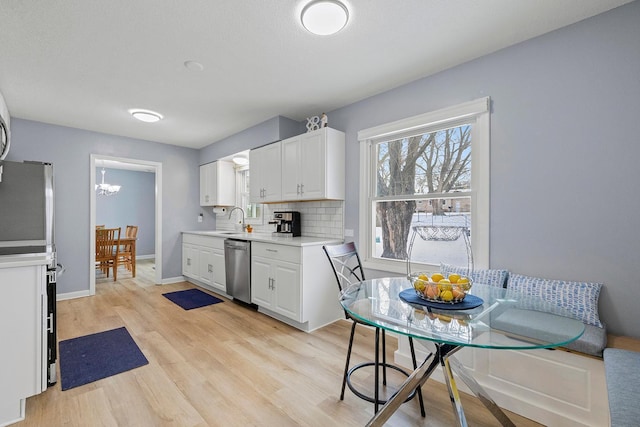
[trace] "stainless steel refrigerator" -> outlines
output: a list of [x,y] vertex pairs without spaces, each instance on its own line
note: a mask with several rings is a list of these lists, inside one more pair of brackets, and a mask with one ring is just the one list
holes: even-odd
[[46,262],[47,316],[46,322],[47,344],[47,382],[50,386],[57,381],[55,368],[57,359],[56,340],[56,280],[58,269],[62,267],[57,261],[54,239],[54,199],[53,168],[51,164],[34,162],[22,162],[0,161],[0,261],[5,257],[41,257],[45,255]]

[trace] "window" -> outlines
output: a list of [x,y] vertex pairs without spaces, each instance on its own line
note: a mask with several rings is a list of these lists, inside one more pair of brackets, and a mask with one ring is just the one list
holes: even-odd
[[360,251],[366,268],[406,273],[409,254],[412,271],[437,268],[441,262],[467,267],[472,252],[474,267],[488,268],[489,180],[489,97],[365,130],[358,133],[361,149]]
[[236,206],[242,207],[245,213],[245,224],[260,225],[263,223],[262,204],[254,203],[250,203],[250,165],[244,166],[236,166]]

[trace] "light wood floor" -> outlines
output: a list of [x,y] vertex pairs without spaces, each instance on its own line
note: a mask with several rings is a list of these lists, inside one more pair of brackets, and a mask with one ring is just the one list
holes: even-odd
[[[96,283],[97,295],[89,297],[58,302],[58,339],[63,340],[123,326],[127,328],[149,361],[146,366],[63,392],[59,382],[44,393],[27,399],[26,420],[14,426],[363,426],[373,414],[373,405],[359,399],[348,390],[343,401],[338,400],[350,326],[349,322],[342,320],[312,333],[304,333],[231,301],[189,311],[184,310],[163,297],[162,293],[194,287],[188,283],[157,286],[150,283],[144,272],[134,279],[123,276],[116,282],[104,280]],[[421,418],[416,400],[405,404],[388,422],[388,426],[453,426],[455,422],[446,387],[429,379],[424,390],[427,418]],[[469,426],[495,426],[500,425],[475,398],[462,394]],[[373,343],[371,330],[359,327],[352,360],[358,362],[370,358]],[[539,424],[507,412],[517,426],[538,426]],[[397,341],[388,337],[388,357],[391,361]]]

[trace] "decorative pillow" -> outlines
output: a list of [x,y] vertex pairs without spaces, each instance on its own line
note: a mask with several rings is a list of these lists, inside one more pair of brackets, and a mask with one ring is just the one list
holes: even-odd
[[577,282],[545,279],[515,274],[510,274],[508,280],[507,288],[528,295],[540,297],[547,302],[553,303],[569,311],[577,319],[581,320],[585,323],[602,328],[598,313],[598,302],[601,289],[603,285],[599,283]]
[[[480,270],[473,270],[471,276],[472,281],[496,287],[504,288],[507,282],[508,270],[492,269],[482,269]],[[440,265],[440,272],[445,275],[448,275],[453,273],[463,275],[468,277],[469,275],[467,267],[460,267],[442,263]]]

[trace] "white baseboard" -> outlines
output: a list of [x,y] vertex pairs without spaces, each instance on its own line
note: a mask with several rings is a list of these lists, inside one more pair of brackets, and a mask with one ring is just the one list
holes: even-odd
[[81,291],[71,292],[59,294],[56,295],[56,300],[59,301],[73,299],[91,296],[90,291],[88,290],[85,290]]
[[161,285],[172,284],[187,281],[187,279],[183,276],[175,276],[177,277],[161,279],[163,280],[162,281]]
[[136,255],[136,260],[142,260],[151,259],[155,259],[155,254],[151,254],[149,255]]

